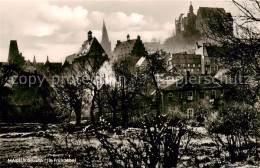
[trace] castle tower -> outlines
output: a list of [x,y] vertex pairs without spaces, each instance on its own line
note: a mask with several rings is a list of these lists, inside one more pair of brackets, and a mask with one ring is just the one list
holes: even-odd
[[193,9],[192,2],[190,2],[189,13],[192,14],[193,14]]
[[10,63],[14,63],[17,58],[19,55],[19,51],[18,47],[17,42],[16,40],[12,40],[11,39],[9,48],[8,61]]
[[17,46],[17,41],[15,40],[11,40],[10,43],[9,50],[8,59],[8,63],[11,64],[15,64],[19,66],[20,67],[22,67],[24,65],[25,61],[23,56],[21,56],[23,55],[19,53],[18,44]]
[[108,55],[110,57],[112,55],[111,52],[111,41],[110,43],[109,39],[105,23],[103,20],[102,36],[101,45],[105,51]]

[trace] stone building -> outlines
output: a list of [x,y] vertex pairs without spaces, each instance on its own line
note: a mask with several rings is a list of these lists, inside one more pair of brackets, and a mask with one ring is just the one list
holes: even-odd
[[189,9],[189,11],[186,16],[183,14],[180,15],[178,20],[175,20],[176,34],[176,36],[183,36],[188,37],[197,36],[198,34],[198,32],[196,28],[196,16],[193,11],[193,7],[192,4],[190,4]]
[[231,13],[227,13],[224,9],[225,8],[215,8],[203,7],[199,7],[198,12],[197,10],[196,26],[196,30],[198,30],[203,38],[206,36],[206,31],[209,29],[213,29],[211,28],[217,25],[220,26],[224,25],[222,31],[225,31],[231,35],[233,34],[233,19]]
[[171,63],[171,66],[176,68],[181,71],[179,72],[183,75],[185,75],[188,70],[191,74],[197,74],[197,75],[201,74],[201,55],[193,54],[187,54],[185,51],[184,53],[180,53],[172,54],[172,57],[169,63],[167,64],[170,65]]
[[53,76],[60,74],[62,71],[62,63],[60,62],[50,62],[48,57],[47,55],[47,59],[46,61],[42,67],[41,72],[42,70],[42,72],[47,78],[51,78]]
[[214,45],[212,45],[208,43],[203,43],[201,44],[197,43],[196,46],[195,54],[200,55],[201,55],[201,74],[210,74],[214,75],[215,74],[221,69],[225,68],[221,59],[222,55],[223,57],[222,49],[223,51],[222,47]]
[[224,8],[219,8],[199,7],[199,8],[197,12],[197,16],[193,11],[193,7],[190,3],[189,11],[186,15],[182,13],[177,20],[175,20],[176,33],[176,37],[180,36],[185,38],[192,39],[196,40],[205,38],[205,31],[209,29],[211,23],[223,24],[224,28],[231,34],[233,33],[233,22],[232,15],[224,10]]
[[114,57],[114,58],[113,62],[117,62],[122,65],[128,68],[129,68],[130,71],[134,71],[135,70],[135,66],[139,59],[147,54],[147,52],[142,41],[140,36],[138,34],[137,39],[130,39],[130,35],[128,33],[127,37],[127,41],[120,42],[122,41],[118,40],[115,48],[113,53]]
[[202,100],[206,101],[206,103],[213,104],[215,103],[222,98],[223,94],[224,93],[223,88],[220,84],[213,76],[209,75],[190,75],[188,72],[187,76],[184,77],[175,83],[163,89],[162,88],[163,100],[163,110],[165,113],[169,113],[173,111],[174,109],[178,109],[183,112],[187,114],[188,116],[192,118],[197,110],[198,110],[201,102],[203,102]]
[[93,60],[98,61],[99,59],[106,58],[107,60],[108,56],[107,54],[101,45],[96,38],[92,36],[92,32],[90,30],[88,33],[88,39],[84,41],[78,52],[69,56],[66,57],[65,62],[63,66],[68,65],[70,65],[74,63],[75,61],[86,58],[90,58]]

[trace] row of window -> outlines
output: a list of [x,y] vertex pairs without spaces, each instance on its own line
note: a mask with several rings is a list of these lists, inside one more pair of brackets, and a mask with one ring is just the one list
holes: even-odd
[[[187,94],[187,100],[191,101],[194,100],[194,96],[192,91],[188,91]],[[216,90],[211,90],[210,95],[210,99],[216,99]],[[199,97],[202,99],[206,98],[205,97],[205,93],[204,91],[200,91],[199,93]],[[168,101],[173,101],[173,93],[168,93]],[[179,100],[183,100],[183,93],[179,93],[178,98]]]
[[[197,64],[198,65],[196,66],[196,64],[181,64],[179,65],[182,67],[201,67],[201,64]],[[173,66],[176,66],[178,64],[173,64]]]
[[200,72],[200,69],[183,69],[182,71],[186,73],[188,71],[192,72],[190,73],[196,72]]
[[205,70],[208,71],[209,74],[212,70],[214,72],[218,71],[219,67],[218,69],[218,66],[208,66],[210,67],[205,67]]

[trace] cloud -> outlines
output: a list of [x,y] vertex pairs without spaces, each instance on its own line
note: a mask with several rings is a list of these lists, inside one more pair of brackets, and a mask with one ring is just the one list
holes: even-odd
[[0,52],[2,56],[1,61],[6,61],[7,59],[9,44],[10,40],[18,40],[18,44],[19,48],[26,58],[32,60],[34,53],[36,56],[38,61],[46,61],[46,55],[49,55],[50,60],[57,61],[64,60],[65,56],[75,53],[87,37],[87,32],[90,28],[99,41],[101,38],[102,24],[104,19],[105,20],[111,42],[112,42],[112,49],[117,40],[126,40],[126,35],[130,34],[131,38],[136,38],[139,34],[144,41],[149,41],[154,38],[158,39],[162,41],[171,35],[174,27],[173,23],[159,23],[151,17],[136,12],[130,13],[126,13],[122,11],[114,12],[90,11],[82,5],[75,6],[63,5],[54,5],[47,1],[42,1],[30,2],[26,1],[20,2],[10,2],[6,1],[1,3],[2,7],[0,12],[1,26],[0,37],[1,35]]
[[113,49],[117,40],[122,40],[122,41],[126,40],[127,33],[128,34],[130,34],[131,38],[137,38],[137,35],[140,35],[143,40],[146,41],[150,41],[155,38],[156,39],[161,41],[162,42],[167,38],[172,35],[174,27],[174,24],[169,22],[163,24],[159,23],[156,21],[151,17],[142,15],[142,14],[137,13],[133,13],[127,14],[123,12],[117,12],[108,14],[97,11],[95,11],[90,13],[89,18],[91,21],[91,23],[95,23],[100,26],[95,28],[98,30],[92,32],[96,36],[101,37],[101,23],[105,20],[109,35],[109,37],[112,42]]

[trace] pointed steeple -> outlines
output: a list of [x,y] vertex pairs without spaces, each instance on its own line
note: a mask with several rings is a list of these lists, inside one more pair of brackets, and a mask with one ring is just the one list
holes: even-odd
[[103,21],[102,35],[102,42],[101,43],[109,41],[108,35],[106,27],[104,20]]
[[193,13],[193,9],[192,2],[190,2],[189,13]]
[[109,55],[111,54],[111,41],[110,43],[109,39],[105,23],[104,19],[103,21],[102,36],[101,44],[106,53]]
[[36,64],[36,59],[34,54],[33,63]]
[[47,59],[46,63],[49,62],[49,59],[47,54]]

